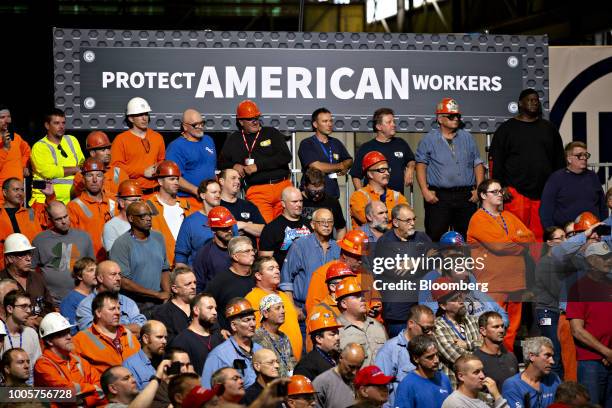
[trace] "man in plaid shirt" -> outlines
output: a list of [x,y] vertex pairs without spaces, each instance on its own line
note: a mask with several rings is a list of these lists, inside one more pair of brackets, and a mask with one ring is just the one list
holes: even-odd
[[454,363],[461,356],[474,351],[479,348],[482,342],[477,318],[468,314],[464,300],[464,293],[449,289],[451,281],[448,277],[442,277],[434,281],[441,288],[432,290],[433,298],[438,301],[439,308],[436,314],[435,327],[434,331],[441,362],[441,370],[449,377],[454,390],[457,385],[454,371]]

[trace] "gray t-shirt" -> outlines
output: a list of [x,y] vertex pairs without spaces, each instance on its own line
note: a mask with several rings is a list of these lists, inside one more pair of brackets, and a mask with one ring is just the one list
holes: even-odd
[[[490,406],[485,402],[477,398],[476,399],[470,398],[458,391],[455,391],[445,399],[442,405],[442,408],[490,408]],[[495,400],[493,408],[509,408],[507,401],[502,397],[498,398],[500,399]]]
[[49,291],[52,296],[54,304],[58,307],[61,302],[74,287],[74,281],[71,275],[71,271],[75,262],[82,257],[90,257],[95,259],[92,241],[89,235],[85,231],[70,228],[67,234],[63,235],[51,230],[47,230],[40,233],[33,239],[32,244],[36,248],[33,252],[33,257],[32,262],[33,266],[40,266]]
[[117,238],[130,230],[130,223],[117,217],[113,217],[109,221],[105,223],[103,231],[103,244],[105,249],[109,252]]
[[317,393],[317,408],[345,408],[349,407],[355,403],[354,390],[351,383],[350,385],[345,382],[333,367],[318,376],[313,380],[313,385]]
[[133,237],[129,231],[121,236],[114,243],[110,252],[110,259],[118,263],[121,269],[122,276],[127,278],[150,290],[159,291],[161,288],[161,272],[169,269],[164,240],[163,236],[158,231],[151,231],[149,237],[144,240],[140,240]]

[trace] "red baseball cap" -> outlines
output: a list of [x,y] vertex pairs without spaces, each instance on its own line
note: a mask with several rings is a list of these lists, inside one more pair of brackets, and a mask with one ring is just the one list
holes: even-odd
[[461,293],[461,291],[450,289],[450,285],[453,281],[447,276],[443,276],[436,279],[433,283],[438,285],[436,289],[431,289],[431,294],[434,300],[440,302],[444,302],[449,300],[453,298],[457,295]]
[[354,382],[355,387],[370,385],[386,385],[395,380],[395,376],[386,376],[379,367],[374,365],[370,365],[362,368],[358,372],[355,377]]
[[182,407],[187,408],[200,408],[203,404],[208,402],[212,400],[217,394],[217,389],[206,389],[201,386],[195,386],[185,397],[182,403]]

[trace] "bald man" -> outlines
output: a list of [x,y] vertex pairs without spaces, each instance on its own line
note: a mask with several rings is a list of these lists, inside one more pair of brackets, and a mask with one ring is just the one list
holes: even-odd
[[123,362],[123,366],[129,370],[135,378],[138,389],[142,391],[150,381],[155,374],[155,369],[151,361],[154,359],[160,361],[165,352],[167,341],[167,331],[165,326],[162,322],[155,320],[148,320],[142,327],[140,331],[141,349]]
[[[92,304],[93,300],[98,293],[108,291],[118,293],[120,292],[122,279],[120,266],[114,261],[107,260],[100,263],[96,269],[96,278],[97,284],[91,293],[80,302],[77,308],[76,315],[77,325],[80,330],[84,330],[90,327],[93,322]],[[120,323],[126,327],[133,333],[139,333],[146,320],[145,316],[141,314],[138,305],[131,298],[119,293],[120,312]]]
[[168,145],[166,153],[166,159],[173,161],[178,165],[181,172],[181,177],[179,181],[180,190],[178,194],[181,197],[189,197],[190,204],[193,204],[196,208],[200,208],[202,204],[197,201],[197,187],[203,180],[215,178],[216,160],[216,151],[214,142],[212,138],[204,133],[205,122],[200,112],[194,109],[188,109],[183,112],[181,127],[182,131],[181,135]]
[[[242,403],[247,405],[254,401],[260,394],[266,385],[267,384],[280,376],[279,369],[280,366],[277,355],[272,350],[266,349],[260,349],[253,354],[253,367],[257,375],[255,383],[248,387],[245,391],[245,395]],[[279,403],[278,407],[283,407]]]
[[331,239],[334,228],[334,218],[332,212],[326,208],[318,208],[312,215],[311,227],[314,232],[310,235],[298,240],[292,245],[282,266],[280,289],[293,297],[294,303],[298,309],[304,309],[310,281],[314,272],[323,265],[340,257],[340,249],[335,240]]
[[111,248],[110,259],[116,262],[120,266],[122,278],[121,283],[122,290],[136,301],[141,311],[145,316],[149,316],[154,306],[168,300],[170,291],[169,264],[167,259],[164,239],[161,233],[151,230],[152,224],[151,208],[143,202],[134,202],[127,207],[127,217],[130,224],[130,230],[117,239]]
[[350,343],[345,346],[340,355],[339,360],[337,365],[322,373],[314,379],[313,385],[318,394],[318,406],[322,408],[327,408],[348,407],[354,404],[354,400],[353,381],[357,372],[361,367],[366,357],[365,352],[362,346],[356,343]]
[[311,227],[309,221],[302,216],[303,204],[303,198],[301,193],[296,187],[287,187],[282,191],[281,198],[281,204],[284,212],[265,226],[261,234],[260,240],[259,251],[260,256],[273,256],[276,260],[279,266],[282,265],[289,250],[295,240],[301,237],[307,236],[311,234]]

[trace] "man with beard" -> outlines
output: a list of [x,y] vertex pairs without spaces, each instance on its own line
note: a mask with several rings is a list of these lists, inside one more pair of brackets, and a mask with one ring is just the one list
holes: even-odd
[[165,325],[168,333],[168,344],[171,344],[175,336],[182,331],[187,328],[190,323],[190,304],[196,295],[196,279],[192,270],[188,268],[180,267],[174,269],[170,274],[170,281],[171,297],[169,301],[157,306],[153,311],[152,318],[161,322]]
[[199,208],[200,204],[197,200],[197,187],[201,181],[214,178],[217,158],[215,145],[213,139],[208,135],[204,133],[205,122],[200,112],[194,109],[187,109],[183,112],[181,126],[182,134],[169,144],[166,153],[166,159],[175,162],[178,166],[182,175],[179,181],[180,190],[177,196],[188,199],[192,208]]
[[442,277],[433,282],[440,288],[433,290],[433,295],[439,304],[439,309],[435,323],[435,328],[434,332],[443,372],[448,376],[455,389],[456,381],[453,370],[455,361],[462,355],[475,351],[482,343],[479,330],[477,317],[468,315],[464,299],[464,293],[456,291],[450,289],[450,278]]
[[471,355],[463,355],[455,362],[455,373],[459,387],[442,403],[442,408],[454,408],[458,407],[473,408],[488,408],[490,405],[479,399],[479,393],[485,392],[491,395],[495,408],[510,408],[507,401],[502,396],[494,380],[490,377],[486,377],[483,364],[478,357]]
[[146,318],[140,311],[136,303],[131,298],[119,293],[122,279],[120,266],[115,261],[103,261],[96,267],[96,274],[97,286],[87,297],[80,302],[77,308],[76,315],[79,330],[84,330],[90,327],[93,321],[92,303],[97,294],[105,292],[110,292],[117,293],[120,306],[120,323],[130,330],[134,333],[139,333],[142,325],[146,322]]
[[395,408],[440,408],[443,402],[453,391],[449,378],[443,372],[439,370],[439,357],[435,339],[429,335],[423,334],[415,337],[411,340],[408,346],[408,352],[410,356],[411,362],[415,365],[416,369],[407,374],[400,383],[396,391]]
[[240,371],[239,375],[244,379],[244,387],[248,387],[254,383],[256,375],[253,369],[252,358],[253,354],[262,348],[259,344],[252,341],[255,332],[256,324],[254,310],[248,300],[241,298],[233,298],[227,305],[225,309],[225,317],[230,323],[232,335],[224,342],[213,349],[207,358],[201,376],[202,387],[209,388],[215,384],[214,375],[220,369],[230,367],[235,367]]
[[161,233],[164,239],[169,264],[174,266],[174,257],[176,241],[179,231],[184,219],[193,212],[193,208],[186,198],[178,197],[181,175],[179,168],[173,161],[165,160],[157,165],[153,176],[159,185],[159,190],[149,198],[146,202],[150,209],[152,214],[152,229]]
[[45,316],[40,325],[40,336],[45,345],[43,353],[34,366],[34,384],[38,387],[51,387],[67,389],[72,389],[77,399],[88,406],[99,405],[105,397],[99,385],[100,380],[98,372],[92,368],[86,360],[73,353],[74,347],[70,331],[73,326],[60,313],[52,312]]
[[101,161],[90,157],[83,164],[81,171],[83,175],[85,189],[79,196],[68,203],[67,207],[71,223],[75,228],[83,230],[89,234],[93,244],[95,259],[100,262],[108,258],[102,242],[102,237],[105,223],[111,219],[115,213],[116,202],[104,195],[103,188],[105,167]]
[[491,311],[481,314],[478,320],[479,330],[483,340],[482,346],[474,351],[474,355],[478,357],[483,364],[484,374],[494,380],[496,384],[502,386],[506,379],[517,373],[519,369],[517,359],[515,355],[507,351],[503,345],[505,334],[505,329],[501,314]]
[[155,375],[155,363],[159,362],[164,354],[167,343],[167,330],[163,323],[155,320],[148,320],[142,327],[140,333],[141,345],[141,349],[123,362],[123,366],[129,369],[136,380],[138,389],[142,391],[146,385],[150,382],[151,377]]
[[[245,390],[245,395],[242,401],[243,404],[249,404],[255,400],[261,393],[266,385],[267,384],[277,378],[281,377],[279,370],[280,366],[277,356],[272,350],[263,348],[253,354],[253,368],[257,374],[255,383],[253,384]],[[282,404],[277,406],[282,408]]]
[[179,348],[187,352],[196,373],[201,373],[208,356],[212,349],[224,342],[224,337],[220,334],[217,324],[217,307],[215,299],[209,293],[201,292],[196,295],[190,303],[192,320],[188,327],[177,335],[174,339],[171,344],[173,348]]
[[238,171],[228,168],[221,171],[218,176],[218,181],[221,186],[221,198],[220,205],[228,209],[236,220],[238,229],[240,234],[251,238],[254,247],[257,247],[257,239],[261,234],[266,223],[259,210],[252,202],[243,199],[239,197],[241,191],[242,179]]
[[557,375],[551,371],[554,359],[554,347],[551,341],[545,337],[532,337],[524,340],[523,345],[523,357],[527,366],[524,371],[516,374],[505,381],[502,388],[502,395],[507,400],[509,405],[514,408],[540,407],[546,407],[553,403],[556,390],[561,381]]
[[354,403],[354,396],[353,381],[358,371],[362,365],[366,356],[364,349],[360,344],[350,343],[345,346],[340,354],[338,365],[322,373],[313,380],[313,385],[317,393],[318,406],[322,408],[346,408]]
[[307,326],[307,330],[313,346],[313,350],[303,356],[294,369],[294,374],[303,375],[312,380],[325,371],[336,366],[340,347],[339,328],[343,326],[338,324],[332,313],[324,310],[319,311],[321,312],[316,311],[308,317]]
[[[235,219],[230,211],[222,206],[212,208],[208,215],[208,225],[214,235],[204,246],[197,251],[193,263],[193,269],[197,278],[196,283],[197,292],[203,291],[211,280],[216,276],[218,272],[228,269],[231,264],[231,259],[228,252],[228,245],[233,236],[233,230],[236,223]],[[252,247],[256,249],[256,242]]]
[[166,256],[164,239],[161,233],[152,230],[152,213],[149,207],[143,202],[134,202],[128,208],[127,213],[131,228],[128,232],[120,236],[114,243],[109,257],[120,265],[122,276],[121,284],[124,291],[128,293],[137,303],[142,313],[146,316],[150,314],[155,304],[164,303],[170,297],[169,271],[170,267]]
[[[340,140],[331,136],[333,132],[333,120],[331,112],[325,108],[319,108],[314,111],[311,116],[314,135],[301,141],[298,150],[298,155],[301,165],[303,171],[315,169],[323,173],[324,181],[323,189],[325,194],[336,199],[340,197],[340,192],[337,180],[338,176],[346,176],[354,161]],[[302,185],[305,185],[304,179]]]
[[379,238],[388,230],[389,226],[388,210],[383,202],[375,200],[368,203],[365,208],[365,213],[367,222],[359,228],[361,230],[367,234],[369,244],[375,244]]
[[336,239],[342,239],[346,233],[346,221],[338,198],[328,195],[325,190],[325,174],[315,168],[310,168],[303,174],[302,181],[303,209],[302,214],[306,219],[311,220],[315,211],[320,208],[326,208],[332,212],[334,219],[334,227],[336,235]]

